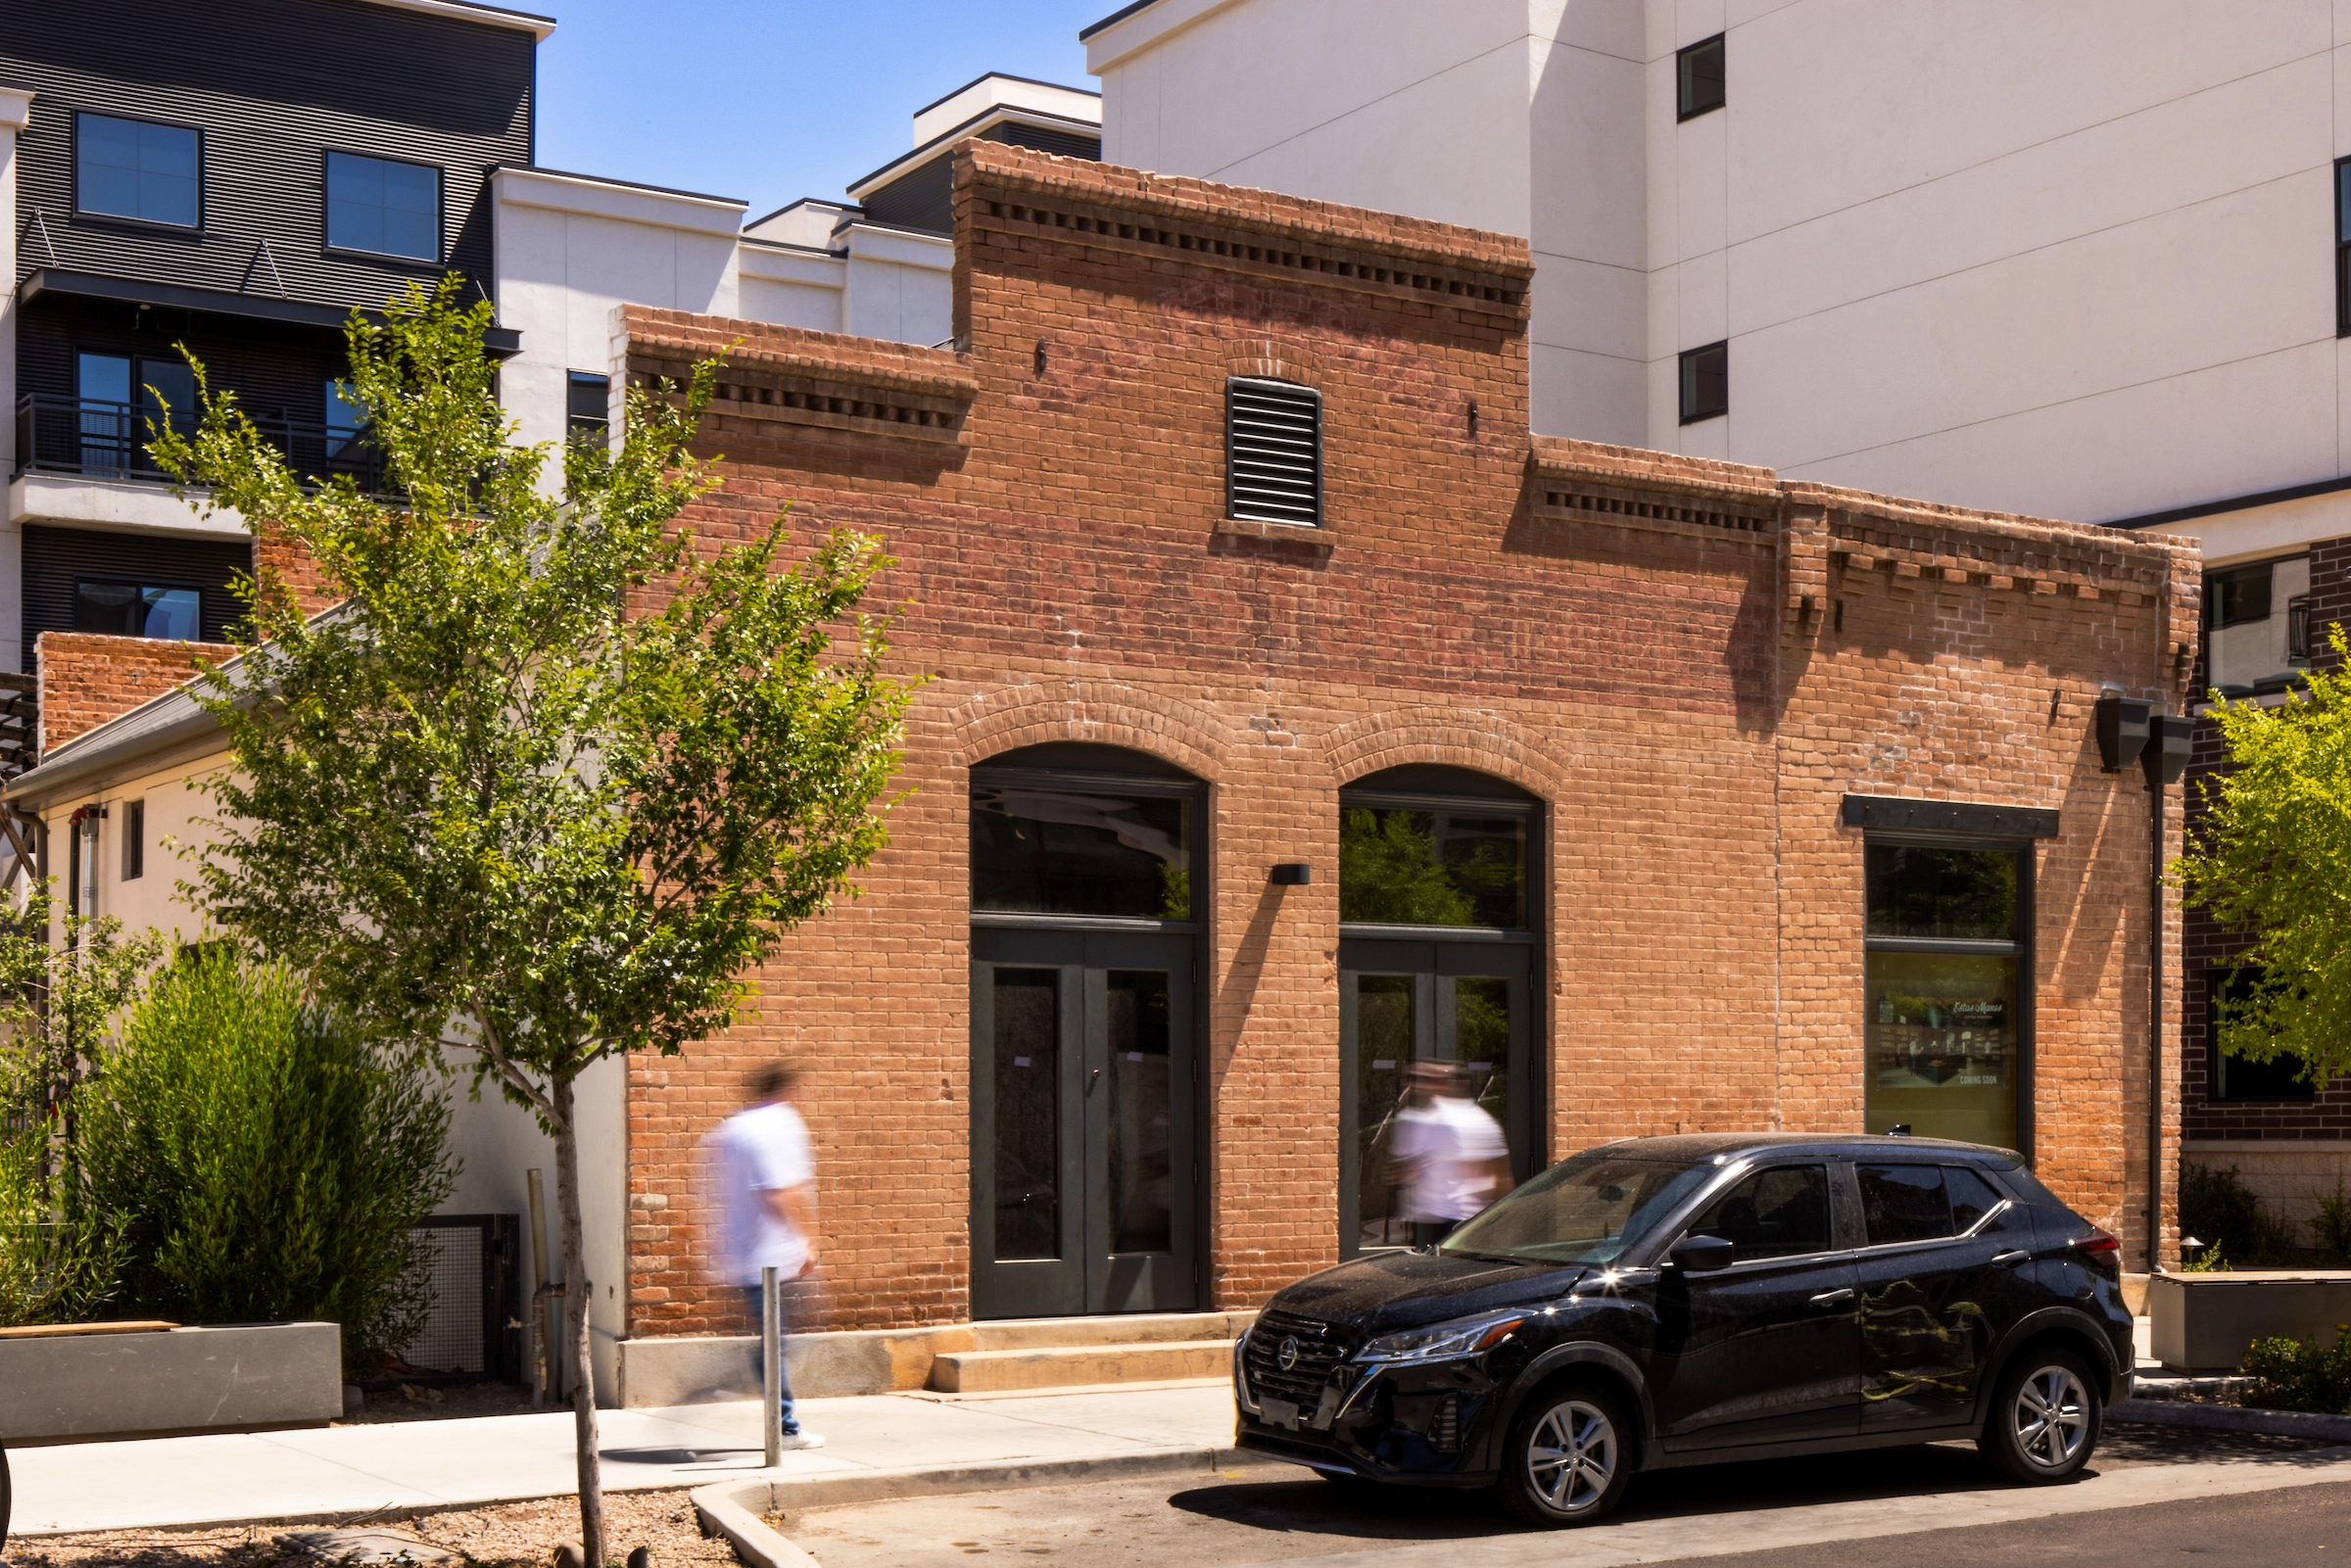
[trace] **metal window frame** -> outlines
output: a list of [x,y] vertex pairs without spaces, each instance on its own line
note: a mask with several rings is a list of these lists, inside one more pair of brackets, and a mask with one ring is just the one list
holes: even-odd
[[[73,218],[148,227],[175,234],[200,235],[205,232],[208,184],[208,139],[204,125],[183,120],[116,114],[79,108],[72,111],[70,134],[69,161],[72,185],[72,208]],[[79,150],[81,122],[87,117],[190,132],[196,139],[197,214],[192,225],[134,214],[114,214],[82,207]]]
[[[1727,57],[1726,33],[1718,32],[1709,37],[1699,40],[1676,51],[1675,68],[1677,98],[1677,123],[1681,123],[1727,107]],[[1690,92],[1689,62],[1700,52],[1710,48],[1720,52],[1726,63],[1720,89],[1722,96],[1703,104],[1695,103]]]
[[[187,641],[202,641],[208,590],[201,584],[184,581],[162,581],[130,576],[115,576],[75,573],[72,581],[77,605],[81,587],[86,583],[131,587],[142,593],[152,589],[169,592],[193,592],[198,597],[198,636]],[[93,634],[128,636],[137,634]]]
[[[2306,1106],[2315,1102],[2323,1085],[2304,1079],[2295,1079],[2301,1090],[2286,1094],[2230,1094],[2227,1090],[2227,1058],[2221,1049],[2220,1030],[2223,991],[2231,976],[2240,971],[2259,971],[2263,966],[2241,964],[2230,959],[2207,963],[2204,977],[2203,1020],[2206,1062],[2205,1104],[2223,1106]],[[2283,1055],[2267,1065],[2278,1065],[2289,1058]]]
[[[1863,897],[1864,993],[1860,1000],[1865,1059],[1867,1050],[1867,961],[1869,953],[1940,953],[2013,957],[2016,962],[2017,1061],[2016,1105],[2017,1151],[2029,1164],[2034,1158],[2036,1127],[2034,1109],[2037,1087],[2037,1010],[2036,1003],[2038,837],[2025,834],[1863,830],[1863,868],[1870,848],[1885,845],[2012,854],[2018,858],[2017,935],[2013,940],[1872,936],[1867,934],[1868,908],[1865,872]],[[1867,1081],[1862,1086],[1866,1103]]]
[[2345,236],[2346,209],[2344,194],[2347,166],[2351,166],[2351,157],[2335,160],[2333,166],[2334,179],[2335,261],[2335,278],[2337,298],[2337,337],[2351,336],[2351,237]]
[[[1321,528],[1325,522],[1324,397],[1319,390],[1305,384],[1272,377],[1227,376],[1224,396],[1225,515],[1229,519],[1296,528]],[[1293,518],[1250,516],[1237,508],[1234,458],[1237,435],[1234,393],[1236,388],[1259,388],[1276,390],[1285,395],[1303,394],[1311,400],[1314,412],[1313,520],[1304,524]]]
[[[399,158],[343,146],[329,146],[319,150],[319,236],[322,253],[402,264],[411,267],[441,266],[448,255],[447,212],[449,200],[448,171],[445,166],[416,159]],[[435,254],[429,258],[335,244],[331,236],[331,158],[338,156],[428,169],[435,174],[436,194],[434,234]]]
[[[1679,423],[1685,426],[1728,415],[1728,338],[1682,351],[1677,359],[1677,402],[1680,412]],[[1694,368],[1699,356],[1718,352],[1723,356],[1722,383],[1723,389],[1719,405],[1700,408],[1695,403]]]
[[[2257,624],[2268,621],[2277,611],[2275,568],[2279,561],[2297,558],[2292,556],[2282,556],[2214,568],[2205,572],[2204,593],[2206,630],[2215,631],[2235,626]],[[2233,580],[2251,580],[2257,575],[2265,581],[2265,612],[2259,616],[2239,616],[2233,619],[2223,619],[2224,585]]]

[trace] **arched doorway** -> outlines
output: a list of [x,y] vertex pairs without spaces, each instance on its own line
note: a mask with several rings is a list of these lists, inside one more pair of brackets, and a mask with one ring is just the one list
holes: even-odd
[[1405,1246],[1415,1238],[1393,1149],[1417,1063],[1443,1066],[1505,1133],[1511,1178],[1522,1181],[1543,1164],[1536,979],[1540,900],[1535,872],[1540,803],[1521,789],[1487,775],[1439,766],[1406,766],[1369,776],[1340,790],[1341,1256]]
[[1203,782],[1146,754],[1101,745],[1059,743],[1005,753],[971,772],[973,1313],[982,1318],[1192,1309],[1199,1299],[1199,939]]

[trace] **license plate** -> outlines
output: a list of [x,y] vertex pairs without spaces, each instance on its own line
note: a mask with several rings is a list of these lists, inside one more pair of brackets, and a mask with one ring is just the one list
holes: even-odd
[[1276,1399],[1265,1398],[1260,1401],[1264,1419],[1267,1423],[1293,1431],[1297,1429],[1299,1418],[1299,1407],[1296,1403]]

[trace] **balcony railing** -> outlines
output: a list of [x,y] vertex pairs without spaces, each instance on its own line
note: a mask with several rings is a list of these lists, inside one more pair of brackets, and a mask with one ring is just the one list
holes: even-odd
[[[145,449],[164,423],[192,439],[198,423],[194,413],[175,410],[167,416],[143,404],[32,394],[21,397],[17,410],[17,472],[72,473],[88,477],[155,481],[168,480]],[[380,491],[384,477],[382,453],[363,434],[323,424],[249,414],[257,430],[281,452],[292,471],[315,483],[350,474],[364,493]]]

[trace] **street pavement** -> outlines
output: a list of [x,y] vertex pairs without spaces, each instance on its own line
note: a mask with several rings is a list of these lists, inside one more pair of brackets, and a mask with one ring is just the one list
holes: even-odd
[[2086,1477],[2064,1487],[2020,1489],[1993,1478],[1966,1445],[1939,1445],[1815,1459],[1714,1466],[1641,1476],[1615,1521],[1576,1532],[1526,1532],[1504,1520],[1482,1497],[1455,1494],[1361,1495],[1279,1465],[1228,1466],[1213,1476],[1124,1481],[809,1509],[788,1516],[784,1532],[830,1568],[938,1568],[982,1554],[1061,1560],[1102,1568],[1237,1568],[1273,1563],[1351,1568],[1441,1561],[1448,1568],[1604,1567],[1702,1560],[1710,1568],[1788,1568],[1833,1560],[1841,1568],[1911,1568],[2039,1559],[2146,1568],[2150,1560],[2218,1547],[2242,1564],[2321,1563],[2351,1550],[2351,1449],[2286,1439],[2144,1426],[2114,1426]]
[[[559,1412],[347,1426],[263,1434],[208,1436],[14,1449],[15,1535],[29,1536],[110,1529],[309,1519],[569,1495],[576,1488],[572,1415]],[[613,1491],[696,1487],[740,1477],[813,1478],[937,1470],[1000,1461],[1128,1460],[1151,1453],[1229,1449],[1233,1421],[1230,1390],[1221,1379],[1209,1384],[967,1400],[902,1395],[797,1402],[801,1424],[828,1437],[826,1449],[787,1453],[776,1472],[762,1471],[757,1402],[733,1402],[653,1410],[604,1410],[599,1416],[604,1486]]]

